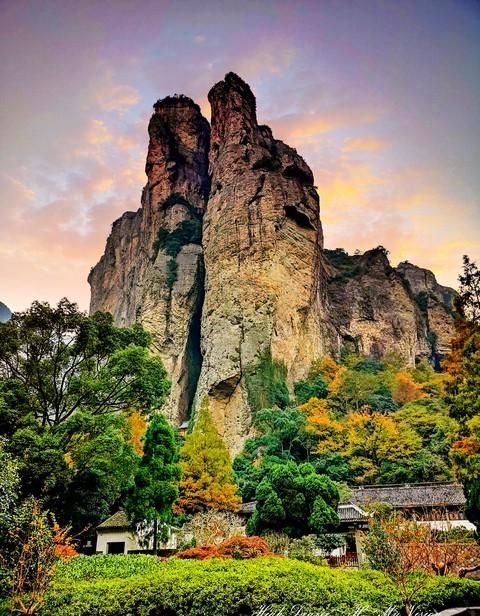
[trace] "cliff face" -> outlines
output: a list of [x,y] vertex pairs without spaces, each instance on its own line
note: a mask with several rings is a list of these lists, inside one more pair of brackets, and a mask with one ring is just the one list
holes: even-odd
[[456,294],[454,290],[437,284],[433,273],[407,263],[402,263],[396,268],[391,267],[386,252],[382,247],[357,255],[347,255],[343,250],[325,251],[330,264],[328,292],[331,315],[340,338],[340,343],[355,351],[382,358],[386,353],[395,352],[414,366],[416,359],[424,357],[437,364],[440,356],[448,350],[453,330],[453,300]]
[[90,273],[89,280],[91,287],[91,312],[98,310],[111,311],[117,324],[128,325],[139,319],[152,334],[154,351],[162,357],[172,380],[172,393],[167,409],[171,420],[178,422],[186,419],[194,392],[200,367],[199,348],[199,323],[203,291],[203,266],[201,242],[201,222],[209,189],[208,164],[209,126],[195,103],[186,97],[169,97],[156,103],[148,129],[150,139],[146,164],[147,183],[142,193],[142,208],[135,213],[129,211],[113,224],[104,255]]
[[212,185],[204,222],[204,250],[206,278],[202,325],[203,364],[198,389],[199,396],[209,395],[211,412],[231,448],[236,448],[250,428],[251,419],[245,376],[264,353],[285,363],[287,381],[292,382],[305,374],[313,357],[325,349],[319,317],[324,309],[321,296],[321,251],[323,240],[319,214],[319,199],[313,184],[313,173],[296,151],[274,138],[269,127],[257,125],[254,97],[249,87],[235,75],[229,73],[224,80],[213,87],[209,94],[212,109],[210,163]]
[[231,72],[208,93],[212,109],[211,129],[192,100],[182,96],[168,97],[156,103],[149,125],[149,145],[146,164],[147,181],[138,212],[127,212],[113,224],[104,254],[89,276],[91,288],[91,311],[110,310],[118,324],[130,324],[139,319],[152,334],[153,350],[162,357],[172,380],[172,392],[167,411],[173,423],[181,423],[200,399],[208,396],[213,417],[232,452],[238,451],[249,432],[255,403],[252,391],[263,401],[267,400],[261,390],[277,372],[291,386],[307,372],[313,360],[327,353],[337,355],[343,346],[379,357],[396,351],[412,365],[419,356],[436,357],[447,348],[452,326],[451,302],[454,292],[437,284],[431,273],[406,263],[392,269],[384,250],[378,249],[350,257],[343,251],[324,251],[318,197],[311,170],[294,149],[274,138],[270,129],[257,123],[255,98],[247,84]]
[[441,355],[445,354],[450,348],[454,321],[454,301],[457,294],[454,289],[438,284],[434,274],[430,271],[416,266],[408,262],[401,262],[396,269],[408,283],[411,291],[424,319],[428,337],[430,338],[430,345],[435,347],[435,352]]

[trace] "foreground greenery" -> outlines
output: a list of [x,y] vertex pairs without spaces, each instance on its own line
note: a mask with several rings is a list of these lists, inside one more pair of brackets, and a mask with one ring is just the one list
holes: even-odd
[[[44,616],[113,616],[119,614],[134,616],[201,616],[251,614],[263,605],[269,605],[278,610],[300,604],[306,612],[323,609],[333,616],[343,616],[360,607],[366,616],[379,615],[390,606],[400,607],[401,601],[396,590],[381,573],[368,570],[355,571],[331,569],[282,558],[262,558],[246,561],[215,559],[204,561],[182,561],[174,559],[164,562],[149,556],[97,556],[89,558],[79,557],[59,567],[41,613]],[[418,605],[431,610],[457,605],[471,605],[480,603],[480,584],[463,579],[434,577],[418,597]]]

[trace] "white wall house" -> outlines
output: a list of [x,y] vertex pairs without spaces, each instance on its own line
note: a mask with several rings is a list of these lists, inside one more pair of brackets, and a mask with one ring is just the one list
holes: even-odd
[[[144,533],[140,536],[131,525],[124,511],[120,510],[111,516],[97,527],[97,536],[96,553],[107,554],[125,554],[131,552],[145,551],[152,550],[153,546],[153,540],[152,536],[149,541],[144,538],[148,532]],[[175,550],[177,547],[177,537],[173,529],[171,529],[170,536],[167,543],[159,543],[158,548],[162,550]]]

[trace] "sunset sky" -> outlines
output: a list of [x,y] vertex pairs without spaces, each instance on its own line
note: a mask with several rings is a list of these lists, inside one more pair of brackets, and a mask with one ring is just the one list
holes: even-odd
[[143,185],[148,122],[154,101],[170,93],[183,93],[195,99],[209,118],[208,89],[231,69],[248,82],[256,95],[259,121],[270,125],[276,137],[295,147],[313,169],[320,196],[326,248],[367,249],[382,244],[390,250],[393,264],[405,259],[433,270],[441,283],[455,286],[463,253],[480,260],[480,3],[476,0],[319,0],[313,1],[271,0],[141,0],[0,0],[1,107],[0,226],[0,299],[15,311],[25,309],[35,298],[55,302],[65,295],[86,309],[89,301],[88,272],[101,255],[113,220],[127,210],[137,210]]

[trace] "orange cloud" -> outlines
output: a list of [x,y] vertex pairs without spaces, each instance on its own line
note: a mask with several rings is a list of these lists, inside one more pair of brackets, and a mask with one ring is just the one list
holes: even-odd
[[380,139],[373,137],[367,137],[365,138],[351,138],[345,139],[342,148],[343,151],[347,153],[359,151],[366,152],[375,152],[380,151],[384,149],[386,145],[384,141]]

